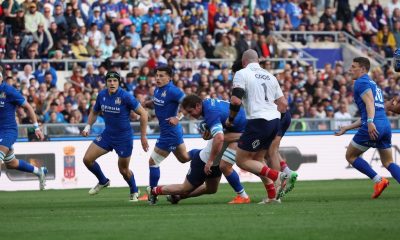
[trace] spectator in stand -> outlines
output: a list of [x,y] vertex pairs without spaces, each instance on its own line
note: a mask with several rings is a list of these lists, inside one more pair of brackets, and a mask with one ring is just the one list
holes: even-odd
[[75,89],[77,93],[83,92],[84,90],[84,79],[82,75],[82,68],[79,66],[75,66],[73,69],[73,73],[70,79],[73,85],[72,85],[74,89]]
[[37,31],[38,27],[39,23],[40,24],[44,25],[46,21],[42,13],[38,11],[37,10],[36,4],[32,2],[29,6],[29,10],[25,15],[24,19],[25,25],[25,30],[28,32],[33,33]]
[[395,38],[392,32],[390,32],[389,27],[386,25],[384,25],[381,30],[377,33],[377,43],[381,50],[383,50],[386,58],[390,58],[393,57],[393,52],[395,51],[396,47],[396,43]]
[[353,20],[353,27],[355,34],[363,36],[363,37],[368,44],[372,35],[377,32],[377,29],[374,28],[371,23],[367,20],[363,14],[362,10],[358,10]]
[[220,44],[218,43],[214,51],[214,55],[219,58],[231,60],[232,61],[236,60],[237,56],[237,50],[231,45],[230,38],[227,36],[229,35],[222,35]]
[[38,68],[33,74],[40,84],[45,82],[45,79],[44,79],[46,72],[49,72],[52,76],[52,80],[51,84],[54,86],[56,86],[57,80],[57,75],[56,70],[52,67],[50,65],[47,58],[43,58],[39,67]]
[[106,86],[105,85],[104,79],[100,78],[97,74],[94,73],[95,70],[93,64],[89,63],[86,66],[87,73],[86,74],[84,77],[85,86],[88,88],[93,89],[95,88],[102,89]]
[[51,35],[47,28],[45,28],[45,25],[41,23],[38,25],[37,31],[36,31],[32,33],[33,39],[34,41],[38,42],[39,46],[39,48],[38,50],[40,55],[44,57],[48,57],[48,54],[51,49],[52,49],[53,45],[53,40]]

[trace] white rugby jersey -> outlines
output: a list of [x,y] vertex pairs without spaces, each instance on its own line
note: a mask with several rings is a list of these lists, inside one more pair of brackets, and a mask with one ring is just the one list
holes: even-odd
[[242,102],[246,112],[247,119],[262,119],[271,120],[279,118],[280,119],[281,114],[277,109],[277,105],[273,102],[277,99],[283,96],[283,93],[276,78],[267,71],[260,67],[259,63],[250,63],[243,69],[235,73],[233,81],[233,88],[238,87],[245,90],[245,94]]

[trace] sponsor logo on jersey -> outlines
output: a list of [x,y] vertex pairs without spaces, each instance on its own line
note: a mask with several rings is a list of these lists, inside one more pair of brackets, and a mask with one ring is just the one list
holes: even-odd
[[4,92],[0,92],[0,98],[4,98],[5,100],[6,96],[6,93]]

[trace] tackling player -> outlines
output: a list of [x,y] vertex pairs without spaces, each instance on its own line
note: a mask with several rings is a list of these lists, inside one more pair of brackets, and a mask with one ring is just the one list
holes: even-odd
[[370,62],[368,58],[358,57],[353,59],[350,72],[354,81],[354,100],[361,114],[361,119],[347,126],[344,126],[334,135],[339,136],[343,134],[347,131],[355,128],[359,128],[348,147],[346,153],[346,160],[355,168],[362,173],[366,175],[375,182],[372,198],[378,198],[384,190],[389,184],[388,180],[378,175],[365,160],[360,156],[371,147],[378,149],[383,166],[388,169],[392,176],[400,183],[400,169],[398,165],[393,162],[391,139],[392,136],[390,123],[385,112],[383,95],[382,91],[372,79],[368,75],[370,67]]
[[244,109],[240,109],[238,116],[234,122],[234,126],[226,126],[225,123],[229,115],[229,102],[223,101],[216,99],[208,99],[202,100],[198,95],[189,95],[183,100],[182,105],[183,109],[194,118],[198,119],[203,116],[205,124],[209,127],[213,141],[213,145],[207,162],[204,168],[204,171],[207,175],[212,174],[211,168],[212,164],[218,153],[222,152],[227,155],[219,165],[220,169],[233,189],[238,195],[231,201],[229,203],[234,204],[249,203],[250,199],[240,181],[239,176],[233,168],[235,161],[235,157],[238,137],[238,133],[242,133],[247,122]]
[[140,115],[141,143],[144,151],[148,151],[148,144],[146,134],[148,115],[146,111],[134,97],[120,87],[121,78],[118,72],[109,71],[106,75],[106,83],[107,89],[102,90],[98,95],[93,109],[90,113],[88,119],[88,123],[81,134],[86,137],[89,135],[91,127],[95,122],[98,115],[102,113],[105,123],[105,129],[93,142],[86,151],[83,161],[86,166],[97,178],[99,182],[96,186],[89,190],[90,195],[96,194],[102,189],[110,185],[110,180],[105,177],[96,159],[110,151],[115,150],[118,156],[118,167],[121,174],[130,187],[130,195],[129,200],[133,202],[138,201],[138,189],[135,182],[134,174],[129,168],[129,164],[133,146],[133,132],[130,123],[130,112],[133,111]]
[[38,124],[36,115],[32,107],[18,91],[13,87],[9,85],[4,81],[1,72],[0,74],[0,161],[3,161],[8,169],[14,169],[35,174],[39,179],[39,186],[40,190],[44,190],[47,171],[47,167],[41,167],[39,168],[21,160],[16,159],[14,153],[13,145],[16,141],[18,136],[18,131],[15,113],[17,107],[23,107],[28,113],[35,129],[35,135],[39,140],[43,140],[44,138]]

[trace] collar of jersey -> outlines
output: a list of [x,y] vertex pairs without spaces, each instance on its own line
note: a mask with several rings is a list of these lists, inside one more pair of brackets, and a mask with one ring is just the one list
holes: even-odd
[[249,67],[259,67],[261,66],[257,63],[250,63],[246,66]]

